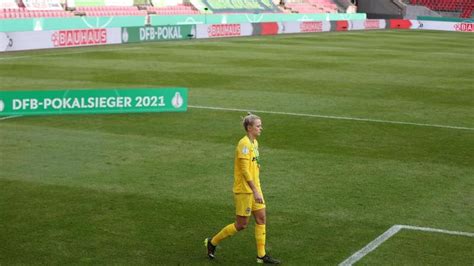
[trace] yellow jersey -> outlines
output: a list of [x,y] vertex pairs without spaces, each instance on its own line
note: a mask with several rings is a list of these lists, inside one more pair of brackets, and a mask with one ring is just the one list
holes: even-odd
[[[259,164],[259,158],[258,143],[256,139],[252,144],[248,136],[244,136],[238,143],[235,151],[234,168],[234,179],[233,192],[236,193],[253,193],[253,192],[248,184],[245,176],[243,171],[247,171],[249,180],[253,182],[258,191],[262,194],[260,185],[259,172],[260,165]],[[241,159],[248,160],[247,169],[242,169]]]

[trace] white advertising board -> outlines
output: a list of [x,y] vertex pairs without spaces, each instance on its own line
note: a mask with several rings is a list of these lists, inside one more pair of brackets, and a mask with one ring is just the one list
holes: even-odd
[[434,21],[426,21],[422,20],[417,22],[420,24],[419,29],[430,30],[452,31],[467,32],[474,32],[474,23],[472,22],[454,22]]
[[22,32],[10,32],[6,33],[0,32],[0,52],[9,51],[16,51],[40,49],[88,46],[111,44],[117,44],[121,43],[121,28],[100,28],[98,29],[61,30],[55,31],[44,31]]

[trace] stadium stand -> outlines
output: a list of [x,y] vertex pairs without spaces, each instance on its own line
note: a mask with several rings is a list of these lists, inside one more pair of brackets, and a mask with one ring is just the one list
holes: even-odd
[[274,13],[291,13],[291,10],[284,6],[284,1],[281,2],[277,0],[256,0],[234,1],[210,0],[205,1],[197,0],[189,0],[189,2],[193,4],[196,9],[205,14],[251,14]]
[[77,7],[75,11],[76,14],[84,14],[87,16],[145,16],[149,13],[145,10],[139,10],[137,6],[85,6],[83,7]]
[[73,13],[65,10],[60,3],[59,0],[37,1],[9,0],[0,1],[0,19],[12,19],[35,18],[43,18],[66,17],[70,17],[75,15]]
[[64,10],[29,10],[24,7],[20,7],[18,8],[17,8],[0,9],[0,19],[12,19],[31,18],[35,18],[44,17],[48,18],[55,17],[69,17],[74,16],[74,14],[70,12],[68,12]]
[[306,0],[308,1],[288,2],[284,5],[294,13],[338,13],[338,8],[336,4],[330,0]]
[[152,13],[154,12],[155,14],[162,15],[192,15],[201,13],[192,5],[193,4],[187,3],[185,4],[177,4],[179,5],[161,7],[147,6],[146,9]]
[[[0,19],[23,18],[50,17],[68,17],[76,15],[79,16],[145,16],[149,14],[164,15],[193,15],[202,13],[191,3],[183,3],[169,6],[141,6],[141,8],[134,6],[78,6],[72,11],[68,11],[61,7],[51,10],[29,10],[28,7],[16,7],[0,9]],[[294,1],[288,1],[283,5],[277,5],[276,13],[337,13],[337,5],[331,0],[298,0]],[[245,9],[236,12],[228,11],[228,13],[246,13]],[[259,11],[262,13],[275,13],[275,11]],[[256,13],[252,10],[249,10],[248,13]],[[23,4],[20,0],[20,6]]]
[[472,12],[474,8],[474,0],[410,0],[408,4],[415,5],[420,5],[425,6],[430,9],[434,11],[451,12],[459,12],[459,17],[464,18],[469,18],[472,16]]

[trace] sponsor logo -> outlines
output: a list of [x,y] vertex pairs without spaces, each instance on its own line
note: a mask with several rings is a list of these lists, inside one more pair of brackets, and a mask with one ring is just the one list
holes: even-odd
[[0,99],[0,112],[2,112],[3,111],[5,106],[3,101]]
[[55,47],[82,46],[84,45],[88,45],[107,44],[107,33],[106,29],[84,29],[82,30],[64,30],[55,32],[52,36],[52,42]]
[[364,24],[364,28],[367,29],[379,29],[380,27],[380,25],[379,20],[365,20]]
[[245,212],[247,213],[245,214],[250,214],[251,212],[251,210],[249,206],[248,208],[246,208]]
[[322,32],[323,30],[323,23],[320,21],[316,21],[318,22],[301,22],[300,24],[300,28],[301,32]]
[[177,91],[175,95],[172,99],[172,103],[173,107],[178,108],[179,108],[183,105],[183,101],[184,102],[182,97],[180,93],[178,92]]
[[129,39],[129,35],[127,29],[128,28],[123,28],[122,37],[122,39],[123,43],[127,43]]
[[454,25],[454,27],[455,31],[468,32],[473,32],[474,30],[474,23],[469,23],[461,22],[463,23],[458,23]]
[[181,39],[183,38],[180,31],[182,27],[170,26],[168,27],[148,27],[140,28],[140,41],[157,40],[177,39]]
[[418,29],[423,29],[424,27],[424,25],[422,21],[418,20],[417,23],[418,21]]
[[241,36],[241,25],[239,24],[218,24],[214,25],[210,25],[208,28],[208,33],[209,37],[220,37],[237,36]]
[[13,38],[12,38],[6,33],[0,32],[0,51],[6,51],[12,48],[13,46]]

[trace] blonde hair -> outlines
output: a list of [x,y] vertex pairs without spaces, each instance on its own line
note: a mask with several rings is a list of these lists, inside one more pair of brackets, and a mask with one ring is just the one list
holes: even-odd
[[242,118],[242,123],[245,130],[246,131],[248,131],[248,126],[253,126],[256,120],[262,119],[259,116],[255,115],[250,112],[248,112],[247,116],[243,117]]

